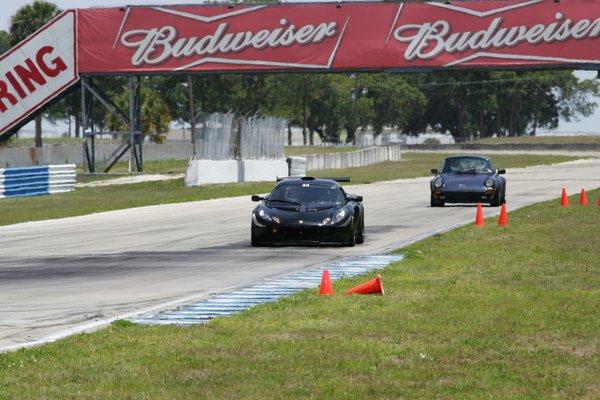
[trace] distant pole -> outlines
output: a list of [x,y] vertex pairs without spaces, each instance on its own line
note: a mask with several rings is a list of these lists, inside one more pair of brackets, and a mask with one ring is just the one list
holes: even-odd
[[193,88],[193,84],[192,75],[188,75],[187,79],[188,87],[189,112],[190,125],[191,139],[192,149],[192,153],[195,157],[196,153],[196,145],[195,122],[194,98]]
[[129,76],[128,80],[129,102],[129,128],[130,134],[129,138],[130,142],[130,151],[129,170],[129,174],[134,173],[135,157],[135,95],[134,80],[132,76]]

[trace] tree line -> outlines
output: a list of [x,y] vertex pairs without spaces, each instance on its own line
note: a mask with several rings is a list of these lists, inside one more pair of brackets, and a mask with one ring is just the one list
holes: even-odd
[[[598,79],[579,81],[570,70],[536,71],[483,71],[469,70],[411,74],[373,73],[342,73],[330,74],[308,73],[280,74],[201,74],[191,77],[195,113],[234,112],[240,115],[271,115],[287,118],[291,126],[301,127],[305,144],[312,144],[316,134],[322,141],[339,143],[344,135],[347,142],[354,142],[359,130],[371,129],[376,136],[386,127],[393,127],[407,134],[417,134],[429,129],[439,132],[449,132],[456,138],[499,136],[535,135],[538,130],[556,128],[561,119],[568,121],[591,115],[597,105],[593,99],[600,91]],[[184,75],[142,77],[142,124],[144,132],[156,141],[162,141],[171,121],[190,122],[188,77]],[[5,51],[31,34],[60,11],[53,3],[37,0],[18,10],[12,18],[8,32],[0,31],[0,53]],[[80,136],[80,91],[76,89],[47,110],[43,116],[51,120],[75,120],[75,135]],[[98,77],[94,80],[119,105],[127,109],[126,77]],[[125,129],[121,122],[97,106],[93,119],[96,131]],[[41,145],[42,117],[36,118],[36,145]]]

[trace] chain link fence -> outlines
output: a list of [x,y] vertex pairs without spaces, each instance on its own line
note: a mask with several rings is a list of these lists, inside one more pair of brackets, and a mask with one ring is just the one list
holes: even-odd
[[264,117],[254,117],[250,118],[238,117],[231,113],[200,114],[196,128],[196,159],[209,160],[216,160],[239,159],[245,160],[278,159],[284,158],[285,134],[287,127],[287,122],[284,118]]
[[287,122],[285,119],[270,117],[253,117],[251,118],[245,118],[240,121],[240,153],[241,159],[279,159],[284,158],[284,151]]
[[221,160],[231,158],[231,140],[234,122],[234,114],[230,113],[214,113],[212,114],[204,114],[199,117],[195,132],[196,136],[196,158],[200,159]]
[[232,113],[214,113],[212,114],[204,114],[199,117],[196,129],[196,159],[220,160],[229,159],[280,159],[284,158],[285,137],[287,125],[286,119],[271,117],[253,117],[249,118],[237,117]]

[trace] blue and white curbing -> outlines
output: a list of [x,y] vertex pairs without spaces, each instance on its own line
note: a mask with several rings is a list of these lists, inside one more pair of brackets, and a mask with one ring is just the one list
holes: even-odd
[[0,198],[34,196],[58,193],[64,193],[74,190],[76,182],[76,166],[73,164],[57,165],[0,169]]
[[332,281],[355,276],[386,267],[391,263],[400,261],[405,257],[401,255],[376,255],[374,256],[359,256],[346,261],[341,261],[332,263],[326,267],[320,267],[296,273],[245,288],[216,294],[205,300],[170,310],[144,315],[139,315],[129,319],[133,322],[146,325],[193,325],[206,323],[214,318],[238,313],[257,305],[276,301],[282,297],[289,296],[304,290],[319,287],[323,270],[329,269]]

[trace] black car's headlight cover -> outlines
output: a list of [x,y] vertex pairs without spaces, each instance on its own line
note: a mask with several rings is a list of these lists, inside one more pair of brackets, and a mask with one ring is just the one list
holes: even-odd
[[493,187],[495,184],[495,180],[491,178],[487,178],[485,182],[485,186],[489,188]]
[[256,224],[260,226],[265,226],[266,223],[270,223],[274,222],[276,223],[280,223],[280,219],[276,216],[272,216],[267,209],[261,206],[262,207],[257,208],[253,213],[253,219]]
[[436,188],[441,188],[443,185],[443,181],[441,177],[438,177],[434,179],[433,183],[433,187]]

